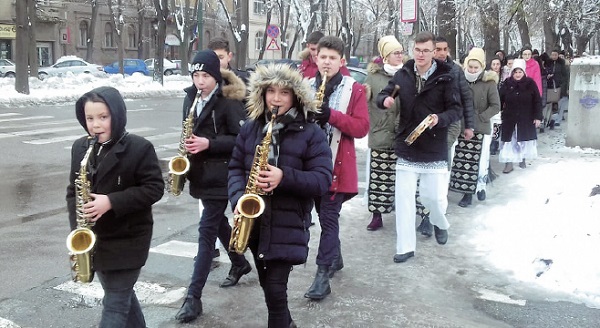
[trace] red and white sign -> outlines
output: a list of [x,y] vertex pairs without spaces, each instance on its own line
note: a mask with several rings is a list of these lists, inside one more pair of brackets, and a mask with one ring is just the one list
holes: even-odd
[[268,46],[267,46],[266,50],[272,50],[276,51],[277,50],[281,50],[278,44],[277,43],[276,39],[272,38]]
[[417,20],[418,4],[418,0],[401,0],[400,8],[401,18],[401,22],[416,22]]

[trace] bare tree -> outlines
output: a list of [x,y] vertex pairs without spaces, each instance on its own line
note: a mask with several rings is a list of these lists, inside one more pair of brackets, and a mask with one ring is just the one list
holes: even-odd
[[155,48],[153,80],[163,84],[164,60],[164,47],[166,36],[166,31],[167,19],[170,13],[168,5],[167,0],[154,0],[155,7],[157,15],[158,22],[157,37],[157,44]]
[[235,50],[236,61],[238,68],[246,66],[247,58],[249,15],[249,6],[248,1],[235,1],[235,5],[236,21],[235,26],[232,20],[228,10],[223,1],[224,0],[218,0],[226,16],[227,22],[234,37],[236,52]]
[[38,76],[37,44],[36,27],[37,26],[36,1],[32,0],[27,0],[27,11],[29,16],[29,30],[28,47],[29,49],[28,54],[29,72],[29,76],[36,77]]
[[486,54],[486,58],[490,59],[500,47],[499,13],[499,8],[498,3],[484,0],[479,0],[478,4],[480,15],[482,22],[482,33],[484,37],[484,43],[483,47]]
[[530,36],[529,26],[526,20],[526,16],[525,12],[523,8],[523,0],[516,0],[516,5],[514,9],[515,11],[515,19],[520,33],[521,41],[521,48],[527,45],[530,46],[532,45],[531,41]]
[[93,55],[95,35],[99,9],[99,5],[97,0],[90,0],[91,10],[91,18],[90,23],[88,27],[87,33],[86,48],[86,61],[91,62],[93,59]]
[[178,0],[180,5],[176,6],[173,2],[173,7],[175,11],[174,15],[178,30],[179,34],[180,44],[181,70],[184,75],[188,73],[188,65],[190,38],[192,30],[192,23],[195,21],[193,17],[197,11],[192,12],[190,8],[190,0]]
[[117,50],[117,54],[119,65],[119,70],[120,74],[124,73],[123,59],[124,57],[124,49],[122,41],[122,32],[124,24],[123,9],[122,4],[122,0],[117,0],[116,4],[113,0],[107,0],[110,15],[112,18],[112,24],[111,24],[116,35]]
[[557,11],[558,7],[551,8],[550,2],[542,2],[541,4],[543,11],[543,20],[542,18],[544,33],[544,47],[546,52],[550,53],[554,48],[559,47],[559,37],[557,23],[557,18],[559,13]]
[[268,37],[267,33],[268,29],[268,28],[271,24],[272,13],[273,9],[273,5],[272,1],[264,0],[263,1],[264,5],[265,3],[266,13],[266,17],[265,26],[263,30],[263,35],[261,47],[259,51],[259,53],[258,60],[259,60],[263,59],[266,48],[266,44]]
[[438,0],[437,7],[437,15],[436,17],[438,29],[438,35],[444,37],[447,41],[450,49],[456,50],[456,37],[457,33],[456,24],[456,9],[454,0]]
[[35,0],[22,0],[20,1],[16,1],[16,6],[15,10],[16,16],[16,47],[15,52],[19,54],[15,59],[16,71],[15,90],[20,93],[25,94],[30,94],[28,79],[28,68],[29,48],[28,43],[31,24],[30,23],[30,18],[35,17],[35,13],[31,14],[28,11],[30,6],[29,3]]

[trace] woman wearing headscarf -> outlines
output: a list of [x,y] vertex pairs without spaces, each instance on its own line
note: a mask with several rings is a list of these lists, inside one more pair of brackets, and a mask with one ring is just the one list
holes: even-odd
[[488,176],[491,136],[492,128],[490,119],[500,111],[500,102],[497,87],[499,77],[498,73],[485,70],[485,51],[480,48],[472,48],[465,60],[464,71],[466,79],[473,94],[475,125],[474,137],[467,141],[463,136],[459,136],[451,171],[450,190],[464,194],[459,206],[466,207],[472,204],[472,195],[477,193],[478,200],[482,201],[486,199],[486,185]]
[[365,82],[366,86],[370,124],[368,140],[370,162],[368,166],[370,171],[368,185],[368,208],[372,214],[372,219],[367,229],[372,231],[383,227],[382,215],[394,211],[394,199],[395,163],[397,158],[394,152],[395,129],[400,108],[400,104],[397,99],[395,105],[387,109],[381,109],[377,107],[375,95],[385,88],[388,82],[403,65],[404,59],[403,47],[394,36],[383,36],[378,43],[378,49],[382,61],[378,63],[374,61],[367,66],[368,74]]
[[526,159],[532,159],[537,157],[537,134],[536,129],[540,126],[542,118],[541,98],[539,90],[534,80],[526,76],[526,62],[522,59],[515,59],[511,71],[511,75],[505,82],[500,91],[502,126],[499,160],[502,163],[506,163],[504,168],[503,173],[509,173],[513,171],[513,163],[518,163],[521,168],[526,168]]

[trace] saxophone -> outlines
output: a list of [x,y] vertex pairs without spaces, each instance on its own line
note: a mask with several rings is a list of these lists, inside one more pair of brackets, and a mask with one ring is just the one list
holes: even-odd
[[271,112],[271,119],[268,125],[266,134],[260,143],[256,147],[252,166],[244,193],[238,201],[236,207],[238,214],[234,216],[234,224],[229,245],[229,251],[235,252],[243,255],[247,247],[249,236],[255,220],[258,217],[264,212],[265,204],[261,195],[271,195],[256,186],[256,180],[259,175],[259,171],[267,169],[269,150],[272,137],[272,128],[275,122],[278,107],[274,107]]
[[322,75],[321,73],[322,78],[322,82],[315,95],[315,100],[317,103],[317,108],[320,108],[322,104],[324,99],[326,86],[327,80],[327,71],[325,71]]
[[94,225],[94,222],[88,222],[84,215],[83,206],[91,200],[90,192],[91,190],[91,184],[87,177],[87,170],[89,158],[94,146],[97,141],[97,137],[89,138],[89,146],[81,162],[78,176],[75,180],[76,196],[76,214],[77,228],[70,233],[66,240],[66,245],[69,251],[69,256],[71,264],[72,281],[77,282],[88,283],[92,281],[94,277],[94,272],[92,266],[92,251],[96,242],[96,236],[90,228]]
[[185,185],[186,175],[190,168],[190,162],[188,158],[188,154],[185,148],[185,140],[191,137],[194,123],[195,109],[201,94],[199,89],[190,108],[189,113],[185,120],[183,122],[182,131],[177,155],[171,158],[168,164],[168,169],[169,169],[166,187],[168,192],[176,196],[180,195]]

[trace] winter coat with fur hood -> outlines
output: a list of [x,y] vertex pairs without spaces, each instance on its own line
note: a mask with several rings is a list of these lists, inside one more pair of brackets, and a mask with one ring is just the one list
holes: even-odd
[[277,119],[273,133],[271,145],[272,149],[269,161],[283,171],[283,178],[270,196],[262,196],[266,206],[264,213],[258,219],[253,228],[250,243],[258,243],[258,258],[265,260],[280,260],[294,265],[305,263],[308,255],[309,229],[314,197],[320,196],[326,193],[332,180],[332,163],[331,152],[325,135],[318,125],[307,121],[308,113],[316,111],[311,89],[298,72],[285,65],[258,66],[249,81],[249,93],[247,105],[249,117],[238,135],[229,166],[229,197],[233,210],[244,192],[253,163],[256,147],[264,138],[267,119],[265,112],[265,91],[271,85],[277,85],[291,89],[295,95],[295,107]]
[[491,133],[491,126],[490,119],[495,115],[500,112],[500,101],[497,87],[497,83],[499,79],[498,74],[492,71],[486,71],[484,70],[475,82],[470,82],[469,86],[472,92],[473,100],[474,104],[475,132],[490,135]]
[[[235,142],[241,126],[246,118],[246,114],[242,102],[246,94],[245,86],[242,80],[229,70],[220,69],[224,82],[219,85],[217,90],[205,105],[200,114],[194,119],[193,134],[199,137],[206,137],[209,141],[209,148],[201,152],[189,156],[191,166],[187,176],[191,196],[198,199],[227,199],[227,168]],[[193,85],[185,89],[186,95],[183,105],[183,119],[187,118],[189,111],[197,92],[197,88]]]
[[[164,183],[157,156],[152,143],[141,137],[125,132],[126,110],[124,101],[118,91],[111,87],[101,87],[90,91],[99,95],[105,102],[111,113],[111,141],[102,146],[97,144],[88,162],[88,178],[91,183],[91,193],[108,195],[112,208],[103,215],[92,228],[97,237],[93,258],[93,266],[96,271],[131,269],[141,268],[147,260],[152,234],[153,222],[152,205],[163,197]],[[88,135],[75,141],[71,150],[71,167],[66,197],[71,229],[76,229],[76,197],[75,180],[79,174],[81,162],[88,148]],[[82,97],[76,104],[76,115],[79,122],[87,132],[84,108],[86,100]]]

